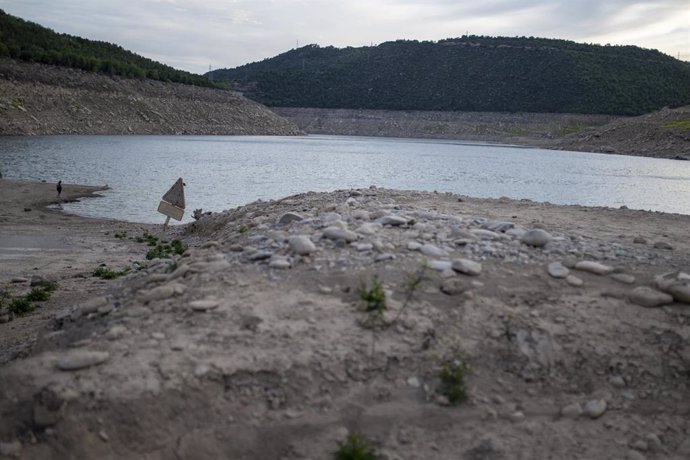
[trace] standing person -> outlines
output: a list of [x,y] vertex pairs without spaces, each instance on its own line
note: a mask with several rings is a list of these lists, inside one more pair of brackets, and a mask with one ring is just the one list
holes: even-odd
[[59,197],[61,196],[62,188],[62,181],[60,180],[57,185],[56,189]]

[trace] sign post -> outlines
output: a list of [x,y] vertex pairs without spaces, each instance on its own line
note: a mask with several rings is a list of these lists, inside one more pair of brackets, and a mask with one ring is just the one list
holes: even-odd
[[166,220],[162,231],[165,232],[171,218],[181,221],[184,214],[185,205],[184,188],[184,183],[182,178],[179,178],[163,197],[158,206],[158,211],[166,216]]

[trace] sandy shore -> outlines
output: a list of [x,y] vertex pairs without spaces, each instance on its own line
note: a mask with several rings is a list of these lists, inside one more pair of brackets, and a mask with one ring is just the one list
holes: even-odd
[[[74,217],[43,210],[22,211],[27,203],[50,202],[53,185],[0,182],[4,211],[0,238],[15,238],[14,250],[0,246],[3,280],[40,274],[59,277],[60,289],[44,308],[0,326],[2,354],[13,360],[0,368],[0,452],[24,458],[157,458],[328,459],[349,434],[360,434],[383,459],[623,459],[688,458],[690,454],[690,306],[685,301],[688,267],[690,216],[615,209],[562,206],[506,199],[473,199],[455,195],[375,189],[303,194],[205,216],[199,222],[176,229],[188,248],[182,256],[148,262],[145,269],[108,283],[89,276],[99,262],[118,267],[144,260],[141,242],[113,237],[115,231],[142,232],[147,226]],[[467,400],[453,406],[443,368],[465,363]],[[375,279],[381,282],[378,307],[385,303],[380,316],[368,311],[361,294],[373,291]],[[7,332],[18,338],[28,323],[23,353],[7,354]],[[659,286],[655,278],[670,271],[676,281]],[[13,291],[29,288],[25,282],[10,284]]]

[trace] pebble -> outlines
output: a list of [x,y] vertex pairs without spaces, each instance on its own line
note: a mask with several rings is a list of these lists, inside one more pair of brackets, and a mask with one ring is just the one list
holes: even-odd
[[438,271],[443,271],[448,270],[452,268],[452,264],[450,261],[440,260],[430,260],[428,261],[427,262],[427,266],[432,269]]
[[525,418],[525,416],[523,412],[519,411],[515,411],[509,415],[509,419],[513,422],[516,423],[522,422]]
[[178,295],[183,294],[186,290],[186,286],[179,283],[171,283],[169,284],[163,285],[152,289],[148,291],[141,291],[138,295],[139,300],[145,303],[153,301],[162,300]]
[[521,238],[521,242],[528,245],[536,247],[543,247],[551,241],[552,237],[549,233],[542,229],[531,229],[526,232]]
[[597,399],[593,400],[589,400],[584,404],[583,413],[591,418],[595,419],[601,417],[607,409],[607,402],[603,399]]
[[412,376],[407,379],[407,385],[414,388],[418,388],[422,385],[421,384],[419,380],[416,376]]
[[653,246],[655,249],[672,250],[673,248],[669,243],[662,241],[657,241],[659,242],[655,242]]
[[164,340],[166,337],[164,333],[160,332],[153,332],[151,335],[152,338],[158,340]]
[[599,275],[607,275],[613,272],[614,268],[594,261],[580,261],[575,264],[575,269]]
[[375,258],[375,262],[379,262],[388,260],[392,260],[396,258],[394,254],[388,253],[384,253],[379,255]]
[[249,255],[248,258],[251,261],[256,261],[265,260],[270,258],[273,256],[273,252],[264,250],[258,250]]
[[493,240],[499,238],[499,235],[495,232],[490,230],[480,229],[473,229],[469,231],[475,238],[483,240]]
[[385,216],[384,216],[379,220],[382,225],[386,225],[397,226],[405,225],[407,223],[407,219],[404,218],[396,215],[387,215]]
[[584,283],[582,279],[573,275],[568,275],[566,278],[566,282],[570,285],[576,287],[581,287]]
[[364,210],[354,210],[351,215],[354,219],[366,221],[370,220],[370,213]]
[[107,298],[101,296],[99,297],[95,297],[90,299],[81,305],[80,308],[81,314],[85,315],[96,312],[99,308],[108,304]]
[[58,369],[65,371],[69,371],[82,369],[101,364],[109,359],[110,356],[108,352],[88,350],[70,350],[58,360],[57,365]]
[[609,276],[614,280],[624,284],[634,284],[636,280],[634,276],[628,274],[620,273],[616,273]]
[[382,226],[380,223],[372,222],[366,222],[356,229],[356,232],[365,235],[370,236],[374,235],[381,230]]
[[308,235],[296,235],[289,238],[289,243],[290,249],[294,252],[299,255],[307,255],[311,253],[316,251],[316,247],[309,237]]
[[663,445],[659,436],[654,433],[649,433],[646,437],[646,441],[648,445],[649,450],[653,452],[659,452],[663,451]]
[[576,402],[563,407],[560,412],[563,417],[570,419],[575,419],[579,417],[583,412],[582,408],[580,404]]
[[369,243],[357,243],[359,244],[355,244],[355,248],[358,252],[362,252],[372,250],[373,248],[373,244]]
[[472,276],[476,276],[480,274],[482,270],[482,266],[480,263],[467,259],[456,259],[452,261],[452,269],[458,272],[468,275]]
[[357,238],[357,234],[349,230],[340,228],[335,226],[331,226],[324,229],[323,234],[324,237],[333,240],[344,240],[348,242],[354,242]]
[[570,270],[562,265],[561,262],[556,261],[549,264],[547,269],[550,276],[557,278],[565,278],[570,274]]
[[622,388],[626,386],[626,384],[625,380],[622,376],[618,375],[614,376],[609,377],[609,383],[613,386],[617,388]]
[[462,279],[458,278],[448,278],[441,284],[440,290],[446,294],[451,295],[455,295],[460,294],[468,290],[468,287]]
[[644,237],[638,236],[633,239],[633,243],[636,244],[646,244],[647,242],[647,241]]
[[269,262],[269,266],[270,268],[279,269],[287,269],[291,268],[291,263],[287,258],[281,257],[275,257]]
[[646,286],[638,286],[629,293],[628,298],[632,303],[645,307],[650,308],[658,307],[673,302],[673,298],[671,295],[658,291]]
[[120,325],[115,325],[110,328],[105,334],[105,338],[109,340],[116,340],[122,337],[126,334],[127,330],[128,329],[124,326]]
[[485,224],[482,227],[490,231],[504,233],[510,230],[515,228],[515,224],[511,222],[497,221],[493,221]]
[[303,217],[299,214],[292,212],[287,212],[280,217],[278,221],[278,224],[288,224],[293,222],[297,222],[303,220]]
[[432,244],[426,243],[419,248],[420,252],[428,257],[443,257],[448,255],[446,251],[443,250]]
[[192,301],[189,303],[189,307],[194,311],[203,312],[217,308],[219,305],[219,301],[215,299],[211,299],[207,299]]
[[11,279],[11,283],[17,284],[20,283],[26,283],[30,281],[28,278],[22,277],[15,277]]
[[407,249],[410,250],[414,251],[418,250],[423,246],[421,243],[414,241],[409,241],[407,244]]

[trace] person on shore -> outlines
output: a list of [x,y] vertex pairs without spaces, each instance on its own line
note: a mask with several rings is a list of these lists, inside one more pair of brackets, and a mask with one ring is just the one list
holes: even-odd
[[62,183],[61,179],[58,183],[56,188],[58,196],[59,197],[61,196],[62,188]]

